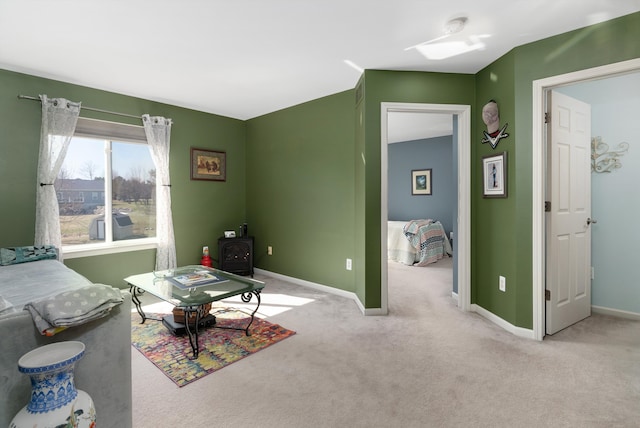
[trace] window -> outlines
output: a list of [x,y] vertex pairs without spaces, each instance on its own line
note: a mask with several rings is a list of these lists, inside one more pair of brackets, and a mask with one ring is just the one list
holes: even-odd
[[155,246],[156,229],[155,168],[142,127],[79,118],[75,134],[71,141],[61,169],[55,184],[58,196],[62,244],[65,257],[129,250],[133,247],[147,248]]

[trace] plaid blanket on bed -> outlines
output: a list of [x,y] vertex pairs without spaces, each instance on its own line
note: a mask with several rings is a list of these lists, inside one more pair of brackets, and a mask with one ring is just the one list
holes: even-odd
[[443,257],[445,253],[445,232],[440,222],[429,219],[423,220],[410,220],[404,227],[403,232],[407,238],[419,253],[419,260],[414,266],[423,266],[435,262]]

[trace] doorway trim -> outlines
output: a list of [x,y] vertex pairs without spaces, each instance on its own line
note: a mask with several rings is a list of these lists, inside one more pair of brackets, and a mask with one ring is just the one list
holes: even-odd
[[415,112],[457,115],[458,119],[457,124],[457,133],[458,137],[457,148],[458,184],[457,199],[458,209],[456,242],[457,248],[457,283],[458,295],[457,306],[464,311],[470,311],[470,208],[471,204],[470,193],[471,120],[470,115],[471,109],[470,105],[403,103],[381,102],[381,109],[381,275],[381,313],[388,313],[388,256],[387,252],[388,214],[388,112]]
[[533,81],[532,172],[532,247],[533,335],[535,340],[542,340],[545,334],[544,315],[545,264],[544,260],[546,247],[544,206],[546,183],[546,163],[545,154],[546,137],[544,119],[546,108],[546,95],[548,91],[556,87],[640,70],[640,58],[549,77]]

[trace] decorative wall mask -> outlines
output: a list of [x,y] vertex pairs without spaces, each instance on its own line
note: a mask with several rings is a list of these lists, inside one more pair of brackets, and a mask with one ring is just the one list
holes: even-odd
[[603,142],[601,136],[591,138],[591,166],[592,172],[603,173],[608,173],[614,170],[623,167],[619,159],[621,157],[627,153],[629,148],[629,143],[625,142],[620,142],[614,150],[609,150],[609,145]]
[[482,115],[483,121],[487,127],[487,131],[483,131],[483,136],[482,143],[490,143],[492,148],[496,148],[500,140],[509,136],[509,134],[505,132],[508,125],[507,123],[500,129],[499,116],[499,111],[497,102],[495,100],[491,100],[482,108]]

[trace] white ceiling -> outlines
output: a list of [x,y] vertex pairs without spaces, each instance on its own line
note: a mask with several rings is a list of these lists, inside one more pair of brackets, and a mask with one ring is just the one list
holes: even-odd
[[[26,73],[244,120],[355,87],[360,73],[343,62],[348,60],[365,69],[407,70],[464,73],[475,73],[516,46],[640,10],[640,0],[450,0],[446,1],[414,0],[377,1],[363,0],[145,0],[0,0],[0,68]],[[469,41],[474,36],[484,44],[484,48],[443,60],[428,60],[415,49],[404,49],[442,36],[445,22],[460,15],[469,18],[464,30],[441,41]]]
[[388,125],[387,140],[389,144],[394,143],[405,142],[429,138],[452,135],[453,131],[453,116],[450,114],[428,113],[420,112],[390,112],[387,117]]

